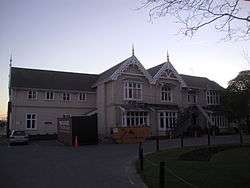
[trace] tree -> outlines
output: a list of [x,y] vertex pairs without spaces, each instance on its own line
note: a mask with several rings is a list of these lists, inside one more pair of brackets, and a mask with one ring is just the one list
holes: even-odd
[[214,25],[216,30],[227,33],[225,39],[242,38],[246,40],[250,40],[250,14],[249,10],[250,6],[250,0],[143,0],[141,8],[149,8],[149,13],[150,19],[165,16],[172,16],[176,18],[178,23],[182,25],[180,32],[188,36],[193,36],[195,32],[204,27],[210,25]]
[[229,84],[226,90],[223,98],[223,102],[226,110],[230,113],[230,118],[231,120],[235,120],[240,123],[248,125],[247,126],[248,130],[250,130],[250,71],[248,70],[249,71],[244,71],[240,72],[238,76],[229,82]]

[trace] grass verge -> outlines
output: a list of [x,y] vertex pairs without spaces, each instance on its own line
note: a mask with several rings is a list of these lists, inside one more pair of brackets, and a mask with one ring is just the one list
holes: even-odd
[[144,165],[144,171],[140,171],[138,163],[136,165],[139,173],[149,188],[155,188],[159,187],[159,164],[161,161],[165,161],[165,187],[177,188],[194,187],[210,188],[211,187],[225,187],[229,188],[238,187],[250,187],[250,146],[248,145],[243,146],[235,145],[225,145],[221,146],[201,147],[189,147],[181,149],[171,149],[151,154],[145,156]]

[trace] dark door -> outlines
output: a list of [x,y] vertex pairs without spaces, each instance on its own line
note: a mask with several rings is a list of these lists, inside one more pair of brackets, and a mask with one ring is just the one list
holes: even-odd
[[95,115],[87,116],[75,116],[71,117],[72,119],[72,143],[74,143],[76,136],[77,136],[79,144],[81,145],[88,144],[97,144],[98,142],[97,122],[97,114],[93,114]]

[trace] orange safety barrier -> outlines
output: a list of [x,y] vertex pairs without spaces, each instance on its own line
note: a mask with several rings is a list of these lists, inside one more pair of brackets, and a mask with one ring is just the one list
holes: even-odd
[[149,127],[115,127],[117,128],[112,128],[112,137],[116,142],[121,144],[130,143],[135,143],[144,142],[146,138],[150,136],[151,131]]

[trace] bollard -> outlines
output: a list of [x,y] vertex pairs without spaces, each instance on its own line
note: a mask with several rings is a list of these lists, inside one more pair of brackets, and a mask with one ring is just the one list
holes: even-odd
[[142,142],[139,143],[138,152],[138,158],[140,161],[140,155],[142,154],[140,154],[142,146]]
[[159,151],[159,137],[157,135],[156,142],[156,151]]
[[184,146],[183,139],[183,133],[181,136],[181,148],[185,147]]
[[243,137],[242,132],[243,131],[239,130],[240,140],[240,144],[243,145]]
[[144,168],[144,166],[143,162],[144,163],[143,149],[142,145],[139,150],[139,155],[140,161],[139,159],[140,163],[140,168],[142,172],[144,170],[143,166]]
[[159,175],[159,184],[160,186],[158,187],[163,188],[165,187],[165,162],[160,162]]
[[208,127],[208,136],[207,134],[208,138],[208,146],[210,146],[210,131],[209,133],[210,129]]

